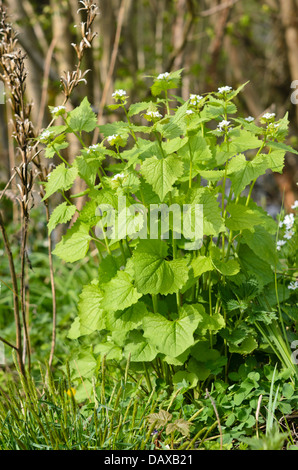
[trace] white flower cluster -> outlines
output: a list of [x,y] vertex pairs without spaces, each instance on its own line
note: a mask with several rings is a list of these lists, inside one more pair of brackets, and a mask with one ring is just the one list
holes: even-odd
[[298,289],[298,280],[294,281],[293,281],[288,285],[288,289],[293,290],[294,290]]
[[245,118],[245,121],[250,122],[254,121],[254,117],[250,116],[249,116]]
[[118,100],[122,98],[127,96],[127,94],[125,90],[121,89],[117,90],[112,94],[112,97],[117,100]]
[[112,177],[112,181],[116,181],[120,178],[121,179],[125,177],[125,174],[124,173],[121,173],[117,174]]
[[190,115],[194,114],[194,111],[192,110],[186,110],[186,115]]
[[190,104],[194,106],[197,106],[199,103],[203,98],[203,96],[195,94],[190,94]]
[[88,152],[86,153],[89,153],[93,151],[95,151],[99,148],[99,144],[96,144],[89,146],[86,151]]
[[40,135],[40,139],[41,141],[46,140],[48,140],[51,136],[51,132],[48,130],[43,131]]
[[62,106],[57,106],[52,109],[51,112],[54,115],[60,112],[61,111],[65,112],[66,110],[65,106],[60,105]]
[[228,126],[230,125],[230,121],[224,120],[223,120],[218,124],[217,129],[218,130],[221,132],[225,130],[228,130]]
[[232,87],[228,86],[222,86],[224,87],[219,87],[218,89],[218,93],[222,94],[232,91]]
[[147,111],[146,115],[149,117],[154,118],[161,118],[163,117],[162,114],[161,114],[157,111]]
[[[285,227],[285,232],[282,240],[277,241],[277,250],[280,251],[282,246],[286,245],[286,240],[290,240],[293,237],[294,233],[293,227],[295,222],[294,214],[292,213],[286,215],[283,221],[280,221],[279,226],[281,228]],[[294,201],[296,202],[292,205],[292,209],[297,209],[298,207],[298,201]]]
[[265,113],[262,117],[263,119],[268,120],[269,120],[275,117],[276,114],[274,113]]
[[116,140],[119,136],[118,134],[113,134],[115,135],[108,136],[107,139],[109,143],[111,143]]
[[168,78],[170,74],[167,72],[163,73],[162,73],[158,75],[157,80],[161,80],[166,79]]

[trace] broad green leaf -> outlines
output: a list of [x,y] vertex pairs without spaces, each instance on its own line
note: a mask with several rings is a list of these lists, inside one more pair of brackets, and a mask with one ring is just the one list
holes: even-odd
[[124,354],[127,358],[130,354],[130,360],[133,362],[150,362],[154,360],[158,353],[157,349],[152,343],[147,341],[143,336],[140,331],[134,330],[129,336],[129,342],[125,345],[124,350]]
[[46,193],[43,199],[44,200],[50,197],[51,195],[60,190],[66,191],[70,189],[78,175],[78,170],[74,167],[67,168],[64,163],[60,163],[48,176],[48,180],[45,186],[45,191]]
[[94,281],[94,282],[88,285],[84,286],[79,298],[78,309],[78,313],[80,321],[80,329],[81,335],[87,335],[93,332],[98,330],[102,330],[106,328],[106,324],[104,314],[100,304],[103,297],[103,294],[98,285],[98,281]]
[[178,155],[190,161],[195,165],[202,162],[207,161],[213,158],[210,148],[205,138],[199,135],[195,135],[188,138],[188,142],[178,151]]
[[240,266],[238,261],[233,259],[230,259],[226,261],[217,259],[212,259],[213,264],[216,269],[222,274],[225,276],[233,276],[240,272]]
[[97,119],[96,115],[93,111],[87,97],[85,97],[79,106],[74,109],[68,113],[67,122],[68,126],[75,132],[81,132],[83,131],[88,132],[92,132],[95,128],[97,124]]
[[146,305],[140,301],[126,309],[117,311],[107,317],[107,325],[108,329],[118,331],[124,331],[128,332],[138,328],[142,324],[143,318],[147,315],[147,310]]
[[210,257],[200,255],[195,258],[191,262],[190,266],[193,270],[193,274],[194,278],[196,278],[200,276],[205,272],[207,272],[213,270],[213,268],[212,261]]
[[248,150],[260,148],[262,144],[261,140],[251,132],[241,129],[237,128],[232,130],[231,130],[229,134],[230,138],[228,143],[223,143],[221,146],[222,150],[224,150],[238,154],[244,152]]
[[246,272],[256,278],[258,282],[261,290],[261,288],[265,285],[273,281],[273,272],[270,264],[265,261],[252,251],[247,245],[241,244],[238,254],[239,256],[239,261],[243,272]]
[[182,174],[183,172],[183,163],[175,156],[171,155],[167,157],[159,160],[156,156],[146,159],[142,165],[141,171],[146,181],[151,185],[153,189],[159,197],[161,201],[164,201],[165,197],[172,189],[173,185]]
[[224,177],[224,170],[204,170],[198,169],[197,172],[202,178],[207,180],[208,181],[216,182],[220,180],[220,179]]
[[244,155],[237,155],[228,163],[228,175],[232,183],[232,189],[237,197],[246,187],[249,184],[260,176],[266,173],[266,171],[268,168],[268,163],[266,159],[261,155],[257,156],[251,161],[247,161]]
[[157,123],[156,127],[157,131],[161,133],[162,137],[168,139],[174,139],[180,136],[185,134],[187,126],[185,116],[186,118],[186,111],[188,108],[188,104],[187,102],[180,106],[174,115],[169,118],[168,122],[165,123],[161,122]]
[[66,235],[62,237],[62,239],[56,246],[53,253],[64,261],[72,263],[81,259],[86,256],[91,238],[89,234],[89,225],[82,223],[77,223],[70,229],[69,229]]
[[106,356],[108,360],[122,361],[121,360],[123,355],[122,352],[122,348],[115,344],[111,341],[107,341],[106,343],[101,343],[97,344],[94,348],[94,352],[95,354],[99,354],[103,357]]
[[131,104],[129,108],[128,115],[131,117],[138,114],[143,111],[147,110],[151,107],[153,106],[153,102],[151,101],[147,102],[143,102],[135,103]]
[[49,235],[50,235],[57,225],[60,224],[65,223],[71,220],[76,211],[76,206],[74,205],[70,205],[66,202],[60,204],[55,208],[51,214],[48,224],[48,229]]
[[101,305],[104,310],[108,312],[114,312],[120,309],[124,310],[137,302],[142,295],[137,290],[134,286],[131,276],[127,273],[123,271],[119,271],[116,276],[107,283],[101,286],[103,291],[103,299]]
[[152,344],[157,348],[159,352],[174,357],[178,356],[184,352],[189,347],[194,344],[193,334],[197,327],[200,320],[199,315],[195,311],[188,315],[173,321],[167,319],[163,316],[159,314],[150,314],[145,317],[143,321],[143,325],[144,335],[148,340]]
[[270,169],[274,172],[282,173],[285,163],[285,155],[286,151],[282,149],[276,149],[271,152],[267,154],[262,154],[264,159],[267,160],[267,164],[269,169]]
[[260,226],[256,226],[253,232],[249,230],[244,230],[242,233],[242,237],[241,242],[242,242],[249,246],[252,251],[260,258],[269,264],[274,265],[278,262],[278,257],[276,251],[276,247],[274,238],[268,233],[264,227]]
[[102,125],[98,126],[101,133],[106,137],[119,134],[119,135],[128,136],[130,132],[128,123],[126,122],[121,121],[117,122],[109,123]]
[[109,255],[109,254],[103,258],[100,263],[98,269],[98,276],[101,283],[101,284],[105,284],[115,277],[123,262],[122,257],[117,257],[114,255]]
[[66,142],[61,142],[61,143],[53,141],[50,145],[48,145],[45,151],[45,158],[52,158],[56,155],[54,154],[60,153],[60,151],[68,147],[70,143]]
[[[177,385],[182,383],[186,383],[188,387],[189,388],[195,388],[198,382],[198,378],[197,375],[192,372],[189,372],[185,370],[180,370],[174,374],[173,377],[173,383]],[[207,376],[211,375],[210,374],[210,370],[208,374]]]
[[86,182],[89,187],[95,185],[98,170],[101,165],[101,159],[95,156],[91,156],[87,157],[82,155],[78,155],[75,159],[73,163],[73,167],[77,168],[79,176]]
[[185,259],[166,260],[167,252],[167,246],[165,242],[158,240],[141,240],[134,251],[132,258],[135,274],[135,281],[138,291],[144,294],[157,294],[168,295],[178,291],[186,282],[188,278],[188,261]]
[[217,235],[221,232],[225,231],[224,220],[221,215],[221,213],[217,199],[213,192],[208,188],[201,188],[190,191],[186,203],[191,204],[203,204],[203,231],[204,235]]
[[259,225],[261,222],[261,218],[258,211],[256,211],[248,207],[238,204],[230,203],[227,207],[227,212],[231,215],[226,221],[226,225],[230,230],[235,231],[247,229],[252,230],[255,225]]
[[161,94],[161,93],[171,89],[176,88],[179,86],[181,79],[181,74],[183,70],[184,69],[181,69],[176,71],[170,72],[168,77],[161,79],[155,78],[153,85],[151,87],[151,92],[153,96],[157,96]]
[[234,344],[228,344],[229,349],[230,353],[238,353],[244,355],[250,354],[253,351],[258,347],[258,343],[257,342],[252,336],[247,336],[239,346],[237,346]]
[[224,318],[219,314],[215,314],[211,316],[205,312],[203,305],[199,304],[191,304],[183,306],[181,315],[186,316],[190,316],[190,317],[194,315],[198,321],[198,328],[197,332],[204,336],[208,330],[216,332],[224,328],[225,324]]
[[[277,224],[276,220],[274,220],[272,216],[267,213],[261,206],[258,206],[256,202],[254,202],[252,198],[251,198],[247,207],[251,209],[254,213],[259,215],[260,221],[260,225],[261,225],[265,228],[268,233],[275,235],[277,230]],[[239,198],[239,204],[244,205],[245,205],[247,199],[243,197],[244,198]]]

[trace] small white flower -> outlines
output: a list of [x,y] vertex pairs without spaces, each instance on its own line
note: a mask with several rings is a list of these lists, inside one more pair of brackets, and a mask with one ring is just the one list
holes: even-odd
[[194,114],[194,111],[192,110],[186,110],[186,114],[189,115]]
[[157,111],[149,111],[145,114],[148,116],[154,118],[162,118],[162,114],[161,114]]
[[203,98],[203,96],[195,94],[190,94],[190,104],[195,106],[199,104],[199,103]]
[[250,116],[249,116],[245,118],[245,121],[250,122],[254,121],[254,117]]
[[286,227],[286,230],[290,230],[293,227],[294,223],[294,214],[290,213],[292,214],[287,214],[284,219],[283,223]]
[[274,113],[266,113],[261,117],[264,119],[268,120],[274,118],[276,114]]
[[230,122],[231,121],[224,120],[222,121],[218,124],[218,128],[221,130],[223,129],[221,128],[225,128],[229,126]]
[[296,280],[297,281],[293,281],[288,285],[288,289],[292,290],[296,290],[298,287],[298,281]]
[[289,230],[285,232],[284,237],[285,239],[289,240],[293,237],[294,233],[293,230]]
[[114,175],[112,179],[112,181],[115,181],[119,179],[120,177],[121,179],[125,177],[125,174],[124,173],[120,173],[115,175]]
[[86,153],[91,153],[89,152],[94,151],[98,149],[99,148],[99,144],[95,144],[90,146],[89,146],[86,151],[88,152]]
[[224,87],[219,87],[218,89],[218,93],[224,94],[222,93],[230,92],[232,89],[232,87],[228,86],[222,86]]
[[121,89],[117,90],[112,94],[112,97],[116,99],[120,99],[126,96],[127,94],[125,90]]
[[40,136],[40,139],[45,139],[45,140],[49,138],[51,136],[51,132],[49,130],[45,130],[45,132],[44,130]]
[[158,80],[162,80],[168,78],[169,75],[171,75],[167,72],[159,74],[157,78]]
[[291,208],[295,210],[296,209],[298,209],[298,200],[297,199],[291,207]]
[[277,242],[277,250],[280,251],[281,247],[285,245],[286,243],[286,241],[284,240],[280,240],[278,241]]
[[108,142],[110,142],[116,139],[118,136],[119,135],[115,134],[107,137]]
[[60,105],[62,106],[57,106],[52,109],[51,112],[52,114],[56,114],[61,111],[65,111],[66,110],[65,106]]

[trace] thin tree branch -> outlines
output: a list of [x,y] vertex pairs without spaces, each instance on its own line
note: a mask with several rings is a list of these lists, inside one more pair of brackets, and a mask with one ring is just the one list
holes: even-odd
[[[107,99],[107,95],[109,90],[113,75],[117,57],[119,48],[119,45],[124,18],[124,16],[127,4],[127,0],[122,0],[119,11],[117,21],[117,27],[114,42],[111,58],[110,65],[108,72],[107,77],[103,91],[101,101],[99,107],[97,122],[99,124],[101,121],[105,104]],[[99,131],[98,126],[94,132],[93,141],[93,145],[97,142]]]

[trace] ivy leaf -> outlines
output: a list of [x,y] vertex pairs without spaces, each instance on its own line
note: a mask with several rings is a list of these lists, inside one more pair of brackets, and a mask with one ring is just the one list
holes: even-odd
[[137,291],[133,284],[131,276],[127,272],[119,271],[116,276],[107,283],[102,285],[103,295],[103,299],[101,305],[104,310],[108,312],[114,312],[120,309],[124,310],[137,302],[142,295],[142,294]]
[[143,323],[144,337],[147,338],[149,342],[155,346],[159,352],[172,357],[176,357],[183,353],[189,347],[194,344],[194,339],[193,334],[197,327],[201,317],[195,313],[197,312],[192,312],[191,314],[172,321],[159,314],[149,314],[144,318]]
[[182,174],[183,172],[183,163],[175,156],[171,155],[165,158],[159,159],[155,156],[152,157],[145,160],[141,168],[142,173],[146,181],[151,185],[153,189],[159,197],[161,201],[164,201],[165,197],[172,189],[173,185]]
[[169,261],[165,259],[167,255],[167,245],[163,241],[157,240],[141,240],[135,249],[132,258],[135,274],[136,286],[139,292],[143,294],[157,294],[168,295],[178,291],[186,282],[188,278],[188,261],[185,259],[177,259]]
[[62,239],[56,246],[53,253],[61,259],[67,262],[71,262],[72,263],[81,259],[86,256],[91,238],[89,234],[89,225],[82,223],[75,223],[71,229],[69,229],[66,235],[62,237]]
[[82,101],[80,105],[68,113],[67,122],[68,126],[70,127],[72,131],[77,132],[81,132],[83,131],[88,132],[92,132],[95,128],[97,124],[97,119],[96,115],[93,111],[86,96]]
[[45,189],[46,193],[43,199],[44,200],[50,197],[51,195],[60,190],[66,191],[70,189],[78,175],[78,170],[74,167],[66,168],[64,163],[59,164],[48,176],[48,181],[45,185]]
[[64,202],[57,206],[53,211],[50,217],[48,224],[48,228],[49,236],[58,224],[66,223],[71,220],[76,211],[76,206],[74,205],[70,205],[66,202]]

